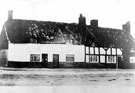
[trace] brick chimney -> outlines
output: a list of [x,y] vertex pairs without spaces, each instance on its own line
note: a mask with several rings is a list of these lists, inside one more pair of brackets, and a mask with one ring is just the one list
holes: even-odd
[[13,12],[14,11],[10,10],[8,12],[8,20],[12,20],[13,18]]
[[98,20],[91,20],[90,23],[91,27],[94,27],[92,28],[98,27]]
[[79,22],[79,31],[82,37],[81,44],[85,44],[86,42],[86,18],[81,14],[80,13]]
[[79,22],[79,26],[85,26],[86,24],[86,18],[81,14],[80,13]]
[[122,29],[128,33],[130,34],[130,29],[131,25],[130,27],[130,21],[126,22],[128,23],[122,25]]

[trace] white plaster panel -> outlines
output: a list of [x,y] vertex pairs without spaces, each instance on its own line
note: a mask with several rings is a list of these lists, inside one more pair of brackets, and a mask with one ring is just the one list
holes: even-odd
[[95,48],[95,54],[99,54],[98,48]]
[[107,54],[110,55],[111,53],[111,49],[110,47],[107,51]]
[[100,48],[100,54],[105,54],[105,50],[102,48]]
[[122,55],[122,51],[119,49],[117,49],[117,53],[118,55]]
[[90,47],[90,54],[94,54],[94,50],[93,47]]
[[116,49],[114,48],[112,48],[112,55],[116,55]]
[[105,63],[105,56],[100,56],[100,63]]
[[89,47],[86,47],[86,53],[89,54]]
[[86,55],[86,63],[89,63],[89,55]]

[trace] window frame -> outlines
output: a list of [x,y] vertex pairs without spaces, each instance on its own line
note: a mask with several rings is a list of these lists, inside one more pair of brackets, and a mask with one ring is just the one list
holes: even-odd
[[[66,62],[75,62],[75,55],[73,54],[66,54]],[[70,59],[70,60],[69,61],[69,59]]]
[[30,62],[40,62],[40,54],[30,54]]
[[90,55],[89,62],[92,63],[99,63],[99,55]]
[[117,63],[116,60],[117,62],[116,57],[117,56],[112,55],[108,55],[107,58],[107,63]]

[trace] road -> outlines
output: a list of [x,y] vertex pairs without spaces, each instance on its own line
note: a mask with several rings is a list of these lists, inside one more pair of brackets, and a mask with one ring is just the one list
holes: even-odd
[[[13,88],[21,90],[22,87],[25,92],[26,92],[27,88],[29,88],[29,91],[33,91],[33,89],[38,89],[47,91],[44,93],[58,93],[61,91],[68,93],[74,93],[74,91],[77,91],[81,93],[89,93],[89,91],[94,91],[91,93],[99,93],[98,90],[102,91],[106,93],[106,90],[108,90],[108,92],[107,93],[116,93],[120,91],[123,91],[123,93],[135,93],[135,70],[124,70],[118,69],[120,70],[114,69],[55,69],[33,68],[35,69],[29,68],[1,68],[0,73],[0,89],[4,92],[0,92],[1,93],[12,93],[10,92],[7,91],[10,90],[14,92],[13,93],[19,93],[11,89]],[[35,91],[31,93],[36,93],[36,91]],[[4,87],[8,87],[8,89],[6,88]],[[39,90],[38,93],[40,92]]]

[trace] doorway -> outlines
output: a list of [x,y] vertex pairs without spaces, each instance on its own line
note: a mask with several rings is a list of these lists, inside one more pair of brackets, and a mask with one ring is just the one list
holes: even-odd
[[42,67],[47,67],[48,63],[48,54],[42,54]]
[[53,67],[57,67],[55,68],[59,67],[59,54],[53,54]]
[[118,58],[117,63],[117,68],[122,68],[122,62],[123,64],[122,59],[119,55],[117,58]]

